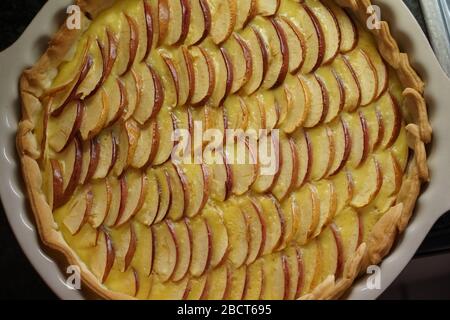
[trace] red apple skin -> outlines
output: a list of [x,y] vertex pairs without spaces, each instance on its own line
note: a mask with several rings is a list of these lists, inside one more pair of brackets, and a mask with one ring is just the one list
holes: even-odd
[[99,163],[100,157],[101,147],[100,149],[100,144],[97,139],[97,137],[95,137],[90,140],[90,160],[88,170],[85,179],[83,183],[84,184],[90,181],[95,173],[97,169]]
[[277,21],[276,19],[272,18],[270,20],[275,29],[280,42],[280,49],[283,60],[281,69],[277,79],[274,85],[275,88],[281,85],[285,80],[289,70],[289,49],[287,41],[286,33]]
[[337,227],[333,222],[330,226],[334,238],[336,242],[338,254],[337,269],[336,267],[335,278],[337,279],[341,277],[343,273],[344,268],[343,251],[343,245],[341,235]]
[[344,132],[345,145],[344,150],[344,155],[341,162],[339,166],[334,172],[330,173],[330,177],[334,175],[343,169],[347,162],[351,153],[352,143],[351,137],[349,129],[348,124],[343,118],[339,118]]
[[125,265],[124,267],[125,271],[128,269],[134,256],[136,249],[137,244],[137,240],[135,230],[133,224],[130,224],[130,244],[127,252],[125,258]]
[[111,238],[108,233],[104,229],[102,233],[104,235],[107,248],[107,259],[105,269],[105,271],[101,280],[103,284],[107,279],[113,266],[115,258],[115,252]]
[[369,154],[370,149],[369,142],[370,144],[369,137],[369,131],[367,121],[363,113],[360,110],[359,115],[360,121],[363,132],[364,145],[364,149],[362,158],[360,162],[360,164],[364,163],[367,158]]
[[128,15],[125,15],[130,29],[130,41],[129,48],[130,54],[128,64],[126,69],[123,73],[122,76],[131,70],[132,65],[133,65],[136,58],[138,46],[139,46],[139,36],[138,27],[136,22],[133,18]]
[[211,57],[203,47],[199,47],[200,50],[206,61],[208,67],[209,81],[210,82],[207,94],[206,95],[202,100],[197,103],[193,104],[193,107],[203,106],[211,97],[213,93],[215,87],[216,79],[215,75],[214,62],[213,62]]
[[168,4],[168,0],[158,0],[158,8],[159,26],[159,30],[158,45],[162,44],[162,43],[166,36],[168,29],[168,25],[170,17],[170,10]]
[[155,90],[155,103],[152,114],[150,118],[150,119],[154,119],[160,111],[162,107],[164,100],[165,97],[164,90],[161,79],[157,72],[150,66],[148,66],[151,72]]
[[84,112],[85,108],[85,104],[84,101],[77,101],[77,109],[76,118],[70,134],[65,145],[63,148],[64,150],[68,145],[75,137],[78,133],[80,129],[82,122]]
[[292,29],[299,41],[302,49],[302,60],[300,64],[292,73],[294,75],[298,73],[302,68],[305,62],[306,58],[306,47],[305,40],[303,35],[294,23],[289,19],[285,17],[281,17],[286,24]]
[[152,9],[150,5],[147,1],[144,1],[144,12],[146,24],[147,36],[147,43],[146,52],[144,56],[143,61],[147,60],[153,46],[153,38],[154,34],[153,21]]
[[108,174],[106,175],[109,175],[113,169],[117,161],[119,153],[119,146],[117,138],[114,136],[112,132],[111,131],[112,140],[111,138],[112,144],[112,150],[111,163],[108,170]]
[[260,85],[261,85],[265,78],[268,70],[269,64],[269,53],[264,41],[263,37],[259,31],[254,27],[252,27],[252,29],[256,36],[260,47],[261,49],[263,61],[263,73],[262,80]]
[[325,120],[328,114],[329,110],[329,98],[328,91],[325,84],[321,78],[320,78],[316,75],[315,77],[321,89],[322,94],[323,106],[323,110],[322,115],[320,121],[320,123],[323,123]]
[[384,138],[385,132],[385,128],[384,124],[383,117],[380,111],[377,106],[376,110],[376,114],[377,122],[379,127],[379,131],[378,138],[375,144],[374,145],[374,150],[377,150],[380,146]]
[[204,19],[205,29],[203,34],[201,37],[194,45],[197,45],[203,42],[206,37],[210,34],[212,25],[212,21],[211,12],[209,8],[209,6],[206,0],[199,0],[201,8],[203,13]]
[[73,194],[77,186],[80,179],[82,168],[82,144],[80,138],[77,137],[73,140],[75,144],[75,152],[74,167],[69,181],[67,185],[66,190],[64,190],[63,196],[60,200],[59,205],[65,204],[70,198]]
[[282,263],[284,274],[284,295],[283,300],[287,300],[289,298],[289,294],[290,278],[291,277],[289,268],[286,255],[284,254],[282,254],[281,260],[282,258]]
[[340,101],[339,112],[342,112],[344,108],[345,104],[346,97],[345,88],[342,78],[338,75],[336,71],[333,68],[332,72],[338,84],[340,96]]
[[189,0],[180,0],[182,11],[182,28],[181,32],[180,37],[178,40],[175,45],[180,45],[184,43],[188,35],[191,22],[191,8]]
[[390,148],[397,140],[399,136],[401,129],[401,125],[402,121],[401,117],[401,113],[398,101],[397,100],[392,94],[389,94],[391,99],[392,103],[394,118],[394,126],[393,131],[391,135],[391,137],[387,144],[385,148]]
[[[179,105],[180,91],[180,83],[178,73],[175,66],[173,62],[169,57],[162,55],[163,60],[168,68],[174,82],[176,94],[176,101],[175,105]],[[152,75],[153,78],[153,72],[151,69]],[[155,93],[156,91],[156,85],[155,87]]]
[[195,77],[194,68],[191,55],[187,47],[182,47],[183,56],[186,63],[187,71],[188,71],[189,91],[188,96],[186,100],[186,105],[189,105],[192,99],[192,97],[195,91]]
[[234,75],[233,68],[230,56],[226,49],[222,47],[223,48],[220,48],[221,53],[225,62],[227,73],[226,88],[224,96],[219,104],[222,105],[224,100],[228,97],[231,91],[234,78]]

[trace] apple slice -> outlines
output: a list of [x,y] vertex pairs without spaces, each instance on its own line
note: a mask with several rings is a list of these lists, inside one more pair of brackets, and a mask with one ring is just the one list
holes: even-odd
[[253,264],[249,265],[247,272],[247,276],[243,296],[243,300],[260,300],[263,289],[265,278],[263,260],[256,260]]
[[108,179],[106,179],[101,181],[95,182],[92,185],[93,202],[89,217],[89,222],[93,228],[97,228],[101,226],[105,220],[110,208],[112,199],[112,191],[111,186]]
[[182,50],[177,50],[174,52],[166,52],[162,53],[162,57],[169,70],[174,83],[177,96],[177,101],[178,105],[185,105],[191,97],[193,92],[194,76],[194,72],[189,52],[184,46]]
[[75,197],[69,204],[68,214],[64,217],[63,223],[71,235],[75,235],[79,233],[84,225],[88,220],[92,210],[93,194],[90,188],[88,188]]
[[121,12],[116,19],[120,19],[118,20],[116,25],[110,25],[110,32],[116,35],[118,39],[117,48],[117,57],[121,57],[114,63],[113,73],[122,76],[129,72],[131,67],[134,54],[134,48],[137,48],[137,44],[139,40],[135,21],[131,22],[131,21],[124,12]]
[[164,169],[170,180],[170,191],[172,196],[171,203],[167,216],[170,220],[176,221],[180,220],[184,216],[186,205],[188,204],[188,200],[185,198],[183,186],[181,179],[178,174],[177,170],[174,165],[171,163],[164,166]]
[[205,291],[208,275],[204,275],[198,278],[190,278],[186,289],[184,295],[182,299],[185,300],[194,300],[199,301]]
[[290,20],[304,37],[305,41],[305,45],[308,49],[305,55],[304,63],[301,69],[302,73],[307,74],[316,71],[323,63],[325,52],[325,39],[324,32],[320,23],[316,17],[303,2],[298,3],[296,2],[282,1],[279,9],[278,14]]
[[319,69],[316,73],[320,81],[323,85],[324,90],[327,92],[328,102],[328,111],[326,116],[324,119],[324,123],[329,123],[338,117],[339,113],[343,110],[345,103],[345,90],[344,86],[342,82],[335,71],[331,67],[327,66]]
[[162,86],[158,76],[154,73],[153,69],[145,64],[141,63],[142,64],[137,65],[135,71],[140,74],[142,86],[139,89],[140,98],[139,96],[137,105],[133,114],[134,119],[141,125],[145,125],[153,116],[157,114],[161,107],[164,99],[164,96]]
[[378,79],[376,70],[372,62],[364,49],[360,49],[352,52],[345,56],[344,57],[349,65],[352,69],[361,88],[361,105],[365,106],[373,102],[377,95],[378,85]]
[[351,167],[356,167],[360,166],[363,161],[364,155],[369,154],[367,149],[369,146],[369,141],[368,130],[364,131],[364,127],[358,114],[353,114],[352,115],[344,114],[342,115],[342,120],[347,123],[349,129],[351,142],[350,154],[349,157],[348,162]]
[[95,91],[99,86],[100,82],[102,81],[102,77],[105,71],[104,68],[104,64],[102,52],[100,45],[101,45],[101,41],[94,41],[89,47],[87,55],[92,59],[92,64],[89,69],[84,79],[79,83],[74,97],[78,97],[82,99],[88,98],[91,94],[95,93]]
[[165,300],[169,301],[178,300],[182,300],[184,297],[188,288],[189,282],[189,278],[186,278],[178,282],[165,282],[161,280],[157,279],[153,281],[152,287],[147,300]]
[[73,241],[74,249],[77,250],[86,250],[86,249],[90,250],[96,247],[98,241],[99,229],[95,229],[93,228],[88,224],[84,224],[76,235],[73,236]]
[[240,137],[237,137],[236,141],[227,142],[225,153],[225,161],[230,164],[232,180],[232,193],[236,195],[241,195],[247,192],[255,181],[258,173],[257,158],[254,147],[248,139]]
[[115,264],[118,270],[122,272],[126,272],[129,268],[135,254],[138,239],[133,224],[127,224],[117,228],[110,230],[110,236],[115,248]]
[[227,294],[230,287],[231,277],[231,273],[227,265],[224,265],[214,270],[207,276],[206,284],[203,294],[202,292],[201,300],[223,300]]
[[301,130],[296,130],[292,136],[293,139],[296,145],[296,149],[298,153],[297,157],[299,165],[298,166],[299,168],[295,187],[299,188],[310,178],[313,161],[313,157],[311,139],[310,135],[307,131]]
[[119,212],[115,226],[119,227],[128,222],[131,218],[135,216],[137,212],[141,209],[144,203],[146,193],[147,183],[147,176],[140,173],[140,172],[132,170],[128,170],[120,179],[121,195],[121,204],[119,210]]
[[383,120],[384,136],[380,146],[384,149],[390,148],[397,140],[400,136],[402,124],[402,118],[400,109],[399,104],[396,98],[390,93],[384,94],[377,103],[377,107]]
[[[147,226],[151,226],[155,220],[158,214],[160,203],[160,196],[162,193],[162,189],[160,186],[159,181],[155,174],[155,170],[148,170],[146,173],[147,179],[147,185],[146,192],[144,196],[143,204],[139,211],[136,214],[136,219],[143,224]],[[163,195],[166,196],[166,194]]]
[[[114,146],[114,157],[111,170],[116,176],[120,176],[124,172],[128,165],[128,160],[130,155],[134,149],[134,146],[129,143],[135,143],[135,136],[130,135],[125,124],[126,123],[118,123],[118,125],[112,128],[111,134]],[[138,134],[137,130],[134,134]]]
[[342,211],[346,206],[348,206],[353,197],[353,192],[354,186],[353,177],[350,171],[346,170],[343,170],[340,172],[331,179],[335,187],[337,203],[336,204],[336,212],[338,213]]
[[210,262],[212,269],[222,264],[225,260],[229,247],[230,241],[225,223],[223,217],[223,213],[216,209],[210,206],[206,206],[202,213],[203,218],[205,219],[210,231],[211,239],[212,242],[211,247],[212,248]]
[[113,228],[118,218],[121,207],[126,200],[121,197],[125,194],[122,194],[122,187],[119,179],[114,177],[108,177],[111,193],[111,201],[109,206],[109,210],[103,222],[103,225],[109,228]]
[[159,195],[159,200],[158,211],[153,224],[157,224],[165,219],[170,209],[173,200],[170,183],[171,183],[168,173],[161,168],[159,168],[154,171],[156,179],[157,179]]
[[157,151],[159,148],[159,132],[157,124],[155,121],[152,121],[145,126],[146,127],[141,128],[139,138],[136,144],[136,149],[132,158],[130,165],[135,168],[143,168],[151,165],[153,161]]
[[342,259],[344,265],[352,257],[354,253],[357,249],[360,243],[359,239],[360,237],[360,220],[357,212],[351,208],[347,208],[339,214],[334,220],[335,228],[339,231],[340,237],[342,240]]
[[237,0],[209,0],[208,2],[209,8],[211,12],[211,22],[212,20],[210,35],[215,44],[220,44],[230,37],[236,25],[237,19]]
[[332,180],[323,180],[316,184],[319,196],[320,206],[320,216],[319,221],[315,230],[312,236],[314,238],[318,236],[322,233],[324,227],[330,223],[336,214],[337,206],[337,195],[336,188]]
[[175,241],[175,243],[177,250],[177,260],[175,268],[171,277],[171,281],[177,282],[181,280],[185,277],[188,272],[191,262],[192,249],[191,248],[192,245],[191,240],[192,236],[185,220],[173,224],[170,219],[165,221],[168,227],[172,237]]
[[278,108],[275,96],[272,92],[266,91],[261,93],[256,96],[257,101],[260,105],[260,109],[264,111],[264,123],[265,121],[264,127],[269,134],[276,127],[279,122],[279,108]]
[[207,165],[207,169],[210,175],[209,184],[208,188],[211,198],[217,201],[221,201],[222,202],[226,200],[231,192],[232,178],[232,172],[230,166],[226,164],[224,158],[222,154],[217,152],[214,154],[204,152],[204,161]]
[[356,208],[361,208],[366,206],[376,197],[380,190],[383,183],[383,173],[380,165],[378,161],[375,157],[373,157],[359,168],[352,171],[352,175],[354,183],[354,194],[353,198],[350,205]]
[[95,139],[99,146],[98,163],[94,175],[91,177],[94,179],[98,179],[105,178],[109,173],[114,165],[117,158],[118,149],[116,139],[113,135],[111,130],[103,130]]
[[331,10],[337,21],[339,26],[341,36],[340,49],[339,49],[341,53],[345,53],[353,50],[356,46],[358,42],[359,38],[359,33],[355,23],[350,17],[346,11],[342,8],[332,1],[327,0],[322,2],[327,8]]
[[[258,193],[266,193],[272,188],[280,173],[281,162],[280,149],[280,143],[279,138],[275,135],[261,137],[259,141],[259,150],[263,155],[267,156],[267,160],[259,158],[259,162],[257,178],[252,186],[252,190]],[[272,163],[273,160],[276,163]]]
[[312,286],[316,273],[320,272],[320,258],[318,244],[316,240],[314,240],[303,246],[300,249],[303,262],[304,269],[303,278],[303,285],[302,296],[308,293],[314,289]]
[[251,20],[257,13],[257,0],[239,0],[241,1],[237,1],[237,14],[236,21],[235,30],[240,30],[246,27],[247,25]]
[[300,250],[295,247],[288,247],[282,257],[283,264],[283,268],[286,276],[285,277],[286,287],[284,299],[287,300],[293,300],[298,299],[301,295],[302,291],[303,279],[303,263]]
[[93,64],[93,60],[92,56],[88,54],[88,50],[92,43],[91,37],[87,39],[82,40],[71,61],[66,63],[54,80],[52,86],[46,93],[50,98],[48,110],[52,115],[57,116],[63,112],[68,103],[78,98],[77,93],[78,87],[84,80]]
[[312,159],[311,174],[311,179],[315,181],[320,180],[325,177],[330,170],[334,160],[335,154],[335,144],[333,134],[331,129],[327,126],[320,126],[310,130],[309,134],[311,138]]
[[176,239],[174,235],[171,231],[170,222],[166,221],[165,222],[157,225],[153,225],[154,239],[154,249],[155,247],[154,256],[154,273],[159,276],[160,281],[164,282],[170,279],[174,273],[177,262],[179,259],[179,250],[176,243]]
[[[114,268],[113,268],[111,273],[105,284],[111,291],[115,292],[119,292],[129,297],[137,298],[137,294],[141,288],[141,283],[139,277],[139,275],[135,269],[131,268],[124,272],[120,272]],[[145,285],[142,287],[144,288],[147,286]]]
[[94,251],[90,257],[90,261],[89,266],[94,275],[98,278],[101,283],[104,283],[107,279],[113,266],[115,259],[115,250],[112,243],[110,235],[106,231],[101,229],[98,235],[97,245],[94,249]]
[[259,256],[263,249],[266,235],[265,225],[261,215],[263,215],[262,210],[254,201],[248,197],[245,197],[237,199],[238,205],[242,211],[245,217],[248,227],[248,253],[246,263],[248,265],[252,264]]
[[261,253],[262,255],[271,253],[278,248],[281,244],[285,230],[284,218],[281,212],[279,205],[277,205],[277,200],[272,196],[264,196],[262,197],[258,197],[259,204],[257,205],[261,207],[263,221],[266,228],[266,237],[263,250]]
[[[108,108],[108,114],[104,126],[105,127],[113,126],[116,122],[124,116],[127,110],[126,109],[128,106],[128,96],[127,89],[124,83],[118,78],[110,77],[103,86],[105,92],[107,92]],[[130,88],[131,91],[134,88]]]
[[[268,57],[267,48],[261,45],[261,41],[260,34],[257,33],[254,28],[249,27],[243,30],[241,34],[242,39],[246,44],[249,50],[251,56],[252,66],[252,70],[250,76],[248,80],[243,87],[242,90],[246,95],[250,95],[260,88],[263,81],[268,68]],[[247,63],[249,60],[247,57]]]
[[83,140],[87,140],[97,135],[104,127],[106,123],[108,117],[109,109],[109,99],[107,94],[105,90],[101,88],[96,95],[81,104],[87,103],[83,107],[84,111],[83,113],[83,117],[80,128],[80,133]]
[[267,16],[272,16],[276,14],[280,6],[280,4],[281,0],[256,0],[256,12],[258,15]]
[[305,44],[306,42],[303,35],[295,24],[290,20],[285,17],[280,17],[282,18],[277,18],[277,23],[283,30],[286,36],[288,46],[289,56],[289,71],[291,74],[295,74],[301,69],[306,57],[306,48]]
[[190,268],[190,274],[195,277],[199,277],[203,275],[209,267],[211,258],[212,246],[212,238],[211,233],[205,219],[201,217],[195,219],[189,220],[188,226],[190,230],[190,234],[192,235],[192,254]]
[[229,245],[228,247],[229,249],[227,257],[231,262],[235,268],[239,268],[245,263],[248,256],[249,250],[249,242],[248,227],[247,222],[243,213],[241,209],[237,206],[233,204],[224,204],[222,208],[223,214],[223,219],[228,233]]
[[208,188],[209,182],[209,173],[206,166],[192,163],[193,164],[181,164],[177,166],[178,176],[179,174],[183,187],[185,196],[188,201],[185,210],[186,216],[192,218],[199,214],[204,207],[209,197],[209,192]]
[[214,91],[216,80],[219,81],[220,79],[215,78],[216,73],[213,60],[209,54],[204,48],[200,47],[191,47],[189,51],[192,58],[192,63],[194,67],[195,90],[192,96],[191,104],[195,106],[200,106],[204,104],[209,100],[212,95]]
[[167,35],[169,24],[170,19],[170,15],[169,0],[158,0],[158,15],[159,25],[158,23],[159,30],[158,45],[162,45],[165,40]]
[[338,53],[340,48],[341,36],[340,30],[337,19],[334,14],[332,10],[327,7],[320,1],[305,0],[304,5],[308,7],[310,12],[314,15],[316,20],[319,22],[322,27],[325,43],[325,48],[324,59],[323,64],[328,64],[335,58]]
[[379,115],[377,113],[377,109],[374,107],[368,107],[366,108],[362,108],[359,112],[360,116],[365,122],[367,126],[368,133],[369,139],[369,152],[375,152],[376,149],[380,144],[383,137],[381,137],[382,129],[381,131],[380,123],[383,119],[379,119]]
[[159,135],[159,139],[158,150],[153,161],[154,166],[160,165],[166,162],[170,157],[174,146],[174,142],[172,138],[174,130],[171,112],[167,108],[163,108],[159,113],[156,119],[158,128]]
[[226,293],[224,297],[224,300],[242,300],[245,288],[247,276],[247,268],[248,267],[244,266],[230,273],[229,285],[227,289]]
[[54,177],[54,181],[58,179],[59,174],[62,178],[62,190],[61,187],[54,188],[54,190],[57,190],[63,191],[62,195],[60,192],[55,193],[54,198],[54,203],[56,207],[65,204],[70,198],[73,194],[78,184],[79,179],[81,174],[82,156],[82,144],[79,139],[74,139],[72,143],[60,154],[58,156],[60,160],[59,162],[61,166],[59,169],[61,172],[59,173],[55,172]]
[[252,97],[247,97],[240,100],[244,107],[247,111],[248,117],[247,128],[247,132],[251,132],[259,134],[260,130],[264,129],[265,123],[265,110],[261,104],[257,100]]
[[[191,21],[188,34],[186,39],[185,44],[190,46],[192,45],[196,45],[202,42],[210,32],[211,28],[211,13],[208,4],[206,0],[190,0],[191,14]],[[196,23],[192,23],[193,20]]]
[[352,147],[352,143],[351,136],[348,123],[341,117],[331,123],[330,128],[331,129],[334,143],[334,152],[335,150],[333,161],[329,171],[329,175],[332,176],[339,172],[346,164],[349,158]]
[[305,244],[309,240],[309,236],[316,227],[320,216],[320,208],[319,197],[317,189],[314,185],[310,184],[306,184],[301,190],[294,193],[291,197],[292,201],[294,201],[294,207],[297,211],[293,213],[298,215],[298,220],[301,221],[299,230],[298,230],[296,235],[297,243],[301,244]]
[[362,89],[356,74],[352,67],[344,57],[338,56],[331,65],[344,89],[345,103],[343,109],[345,111],[351,112],[360,106],[362,97],[361,89]]
[[283,29],[276,23],[276,20],[261,17],[257,17],[252,21],[251,26],[260,38],[260,45],[262,49],[262,52],[267,51],[268,55],[268,66],[267,71],[265,74],[262,86],[265,89],[269,89],[278,86],[284,82],[288,71],[289,59],[289,54],[286,36]]
[[289,281],[289,275],[284,267],[283,262],[283,257],[282,253],[275,253],[270,255],[263,258],[264,270],[264,279],[265,279],[261,298],[265,300],[281,300],[285,298],[287,288],[286,285]]
[[142,94],[143,81],[142,80],[141,74],[132,69],[129,73],[122,77],[120,79],[122,85],[118,90],[122,90],[124,95],[121,98],[121,102],[124,106],[120,116],[117,116],[114,122],[121,118],[125,120],[130,119],[133,115],[137,107],[140,103],[140,101]]
[[280,201],[286,197],[290,193],[292,189],[296,184],[296,180],[298,175],[299,168],[298,153],[294,140],[283,135],[280,138],[280,156],[281,160],[280,171],[278,176],[273,186],[272,191],[273,195]]
[[48,123],[48,129],[47,131],[49,136],[48,140],[49,146],[57,152],[61,152],[72,140],[79,131],[82,124],[84,109],[84,104],[80,101],[75,101],[68,104],[64,109],[62,113],[57,117],[50,117]]
[[233,82],[233,71],[231,67],[231,60],[230,55],[224,48],[222,50],[211,43],[204,43],[204,49],[207,54],[210,58],[212,63],[212,68],[215,74],[214,77],[215,80],[212,92],[208,104],[214,107],[220,106],[229,93],[231,86]]
[[[248,45],[238,33],[234,33],[229,39],[229,40],[224,43],[223,48],[227,51],[230,58],[230,64],[232,68],[233,76],[233,81],[231,89],[231,93],[234,93],[241,89],[249,80],[252,76],[253,68],[253,63],[252,54]],[[239,1],[238,4],[244,3],[249,1]]]
[[167,34],[165,38],[165,44],[169,45],[182,44],[185,40],[187,36],[191,22],[191,9],[190,4],[188,0],[168,0],[169,16],[170,18],[168,22]]
[[339,263],[341,258],[339,254],[343,254],[339,251],[340,245],[339,247],[336,241],[336,238],[331,228],[326,228],[320,235],[317,239],[318,247],[320,254],[321,259],[320,264],[321,266],[320,271],[315,274],[311,287],[313,288],[322,283],[327,277],[331,275],[335,276],[337,273]]
[[304,127],[308,128],[312,128],[318,125],[326,116],[328,109],[327,101],[323,98],[326,96],[322,86],[317,77],[313,75],[299,75],[300,80],[303,84],[309,98],[309,107],[307,115],[303,124]]
[[137,222],[133,222],[133,227],[136,233],[139,237],[136,246],[134,257],[132,261],[132,265],[138,273],[149,277],[152,272],[153,268],[154,252],[154,237],[153,233],[152,228],[149,227]]
[[233,95],[226,99],[223,106],[223,111],[227,129],[238,130],[246,130],[249,122],[249,111],[246,104],[243,99],[237,96]]

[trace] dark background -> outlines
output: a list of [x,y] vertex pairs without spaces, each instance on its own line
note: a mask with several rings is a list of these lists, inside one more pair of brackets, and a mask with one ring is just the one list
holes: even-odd
[[[0,299],[58,299],[41,279],[24,255],[15,238],[8,223],[2,207],[0,205],[0,273],[2,280],[0,287]],[[45,4],[46,0],[16,0],[4,1],[0,1],[0,51],[5,49],[15,42],[42,6]],[[417,256],[429,255],[447,251],[450,247],[450,215],[447,215],[438,222],[419,250]],[[423,19],[418,0],[404,0],[416,17],[425,30],[425,25]],[[382,296],[389,299],[390,293],[389,290]]]

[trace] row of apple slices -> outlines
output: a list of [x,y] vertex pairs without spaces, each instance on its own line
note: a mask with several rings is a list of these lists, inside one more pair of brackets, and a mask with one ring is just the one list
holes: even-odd
[[[227,259],[236,269],[245,264],[252,264],[257,258],[283,249],[293,241],[297,243],[305,243],[321,234],[323,229],[350,206],[361,208],[372,202],[377,203],[378,208],[382,208],[398,191],[402,181],[402,172],[393,153],[385,153],[379,155],[364,167],[354,172],[345,172],[331,180],[308,185],[280,204],[275,198],[268,196],[234,198],[218,206],[219,209],[208,206],[203,210],[200,217],[173,222],[168,219],[143,232],[151,232],[152,247],[149,252],[154,252],[149,259],[144,261],[152,266],[145,265],[145,270],[153,270],[164,281],[171,279],[175,281],[182,279],[188,272],[194,276],[201,276],[209,269],[220,265]],[[139,190],[131,190],[125,193],[121,181],[120,204],[102,190],[102,185],[94,185],[80,197],[69,204],[69,212],[63,223],[71,233],[76,235],[87,221],[95,228],[99,226],[98,222],[106,216],[99,213],[117,206],[126,212],[131,202],[133,208],[142,204],[142,200],[133,200],[133,193],[139,194]],[[109,235],[114,246],[120,269],[125,271],[136,254],[136,238],[141,238],[141,231],[135,232],[134,227],[135,223],[122,223],[121,226],[108,229]],[[120,220],[124,213],[111,219],[108,215],[105,223]],[[121,201],[131,197],[124,205]]]
[[[262,174],[263,164],[259,163],[258,152],[249,144],[245,144],[246,158],[256,160],[247,164],[234,164],[225,152],[222,156],[222,162],[205,167],[202,185],[207,186],[212,198],[221,202],[233,194],[241,195],[251,189],[259,193],[272,192],[278,199],[282,199],[292,190],[300,187],[307,181],[315,181],[335,174],[348,164],[352,167],[357,167],[363,163],[372,151],[389,148],[396,142],[401,132],[401,114],[395,99],[391,94],[385,94],[377,104],[361,109],[359,113],[345,114],[329,125],[322,126],[309,130],[297,130],[290,138],[281,133],[279,140],[274,136],[270,135],[260,139],[260,144],[267,143],[267,149],[276,163],[272,174]],[[72,141],[47,170],[55,182],[62,180],[62,186],[53,188],[52,196],[57,206],[68,200],[63,194],[70,194],[78,184],[85,184],[94,179],[102,179],[112,174],[119,176],[129,167],[142,168],[167,162],[175,145],[171,139],[174,125],[193,132],[192,121],[199,116],[205,119],[206,129],[217,123],[211,123],[212,111],[221,113],[217,110],[205,108],[204,112],[176,111],[171,114],[163,110],[159,114],[156,122],[152,122],[142,130],[132,121],[118,125],[109,130],[105,130],[96,138],[83,142],[77,138]],[[239,112],[227,107],[227,118],[234,112],[234,118],[238,119]],[[159,141],[169,141],[164,144]]]
[[[373,221],[368,220],[351,209],[347,209],[337,216],[318,238],[303,246],[289,246],[279,252],[262,257],[249,264],[237,268],[230,264],[223,263],[199,276],[185,275],[177,281],[168,281],[159,275],[156,270],[167,269],[167,265],[158,265],[162,262],[158,261],[158,249],[164,251],[168,248],[158,247],[158,241],[166,241],[162,236],[169,238],[169,248],[173,248],[171,232],[177,227],[186,235],[190,230],[186,224],[176,226],[169,224],[162,226],[160,230],[145,229],[142,225],[136,224],[136,232],[132,226],[126,231],[117,232],[113,235],[109,231],[101,230],[97,236],[94,252],[91,256],[90,266],[95,275],[108,285],[108,276],[112,273],[121,280],[125,277],[130,279],[126,283],[130,285],[125,291],[131,295],[148,295],[148,299],[295,299],[309,292],[329,275],[335,275],[338,279],[342,274],[345,263],[349,260],[373,225]],[[130,257],[130,246],[120,249],[114,242],[118,240],[123,243],[124,239],[135,242],[131,249],[136,253],[134,257]],[[182,246],[177,251],[183,261],[196,259],[195,252],[185,254]],[[171,260],[165,260],[165,262],[172,266]],[[184,269],[178,264],[176,270]],[[136,235],[141,237],[138,242]],[[187,245],[180,239],[182,245]]]

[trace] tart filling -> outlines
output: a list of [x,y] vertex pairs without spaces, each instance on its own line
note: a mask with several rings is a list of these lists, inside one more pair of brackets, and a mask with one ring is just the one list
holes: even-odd
[[[97,1],[79,1],[84,13],[81,31],[61,30],[38,65],[25,72],[21,82],[24,115],[18,131],[18,145],[31,202],[45,244],[63,251],[70,261],[82,267],[84,281],[97,293],[108,298],[171,299],[271,299],[336,298],[347,290],[361,269],[379,262],[388,253],[398,231],[403,231],[411,215],[422,181],[429,180],[424,146],[431,138],[421,80],[410,66],[406,55],[400,53],[385,22],[373,33],[365,28],[367,1],[297,0],[119,0],[100,5]],[[226,147],[218,154],[219,162],[177,163],[172,156],[177,144],[172,137],[179,130],[194,133],[199,123],[202,135],[212,128],[224,134],[227,130],[258,131],[257,142],[271,145],[277,160],[276,168],[268,175],[248,142],[242,150],[253,163],[237,164]]]

